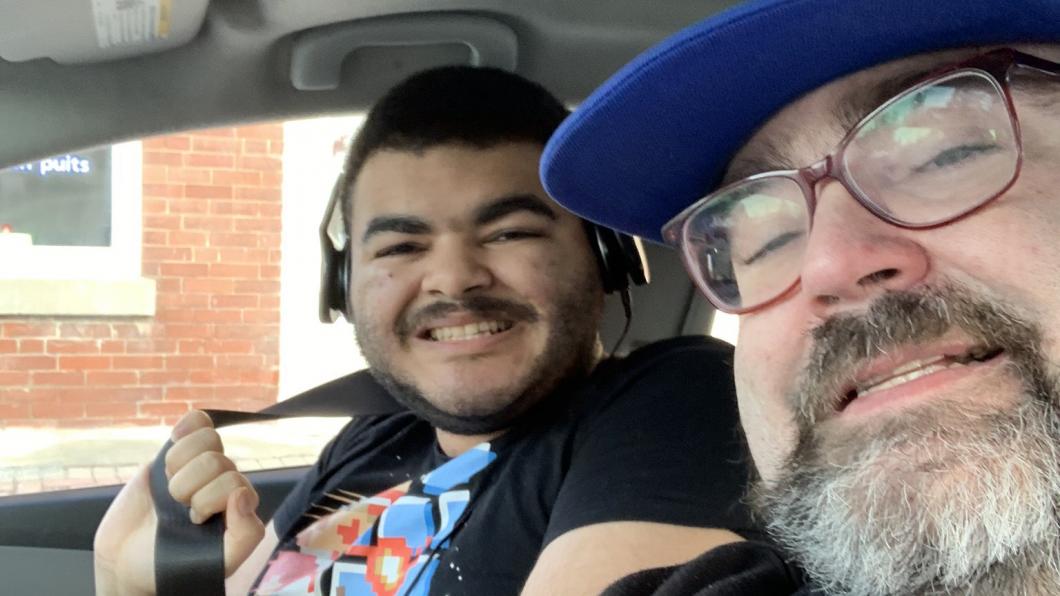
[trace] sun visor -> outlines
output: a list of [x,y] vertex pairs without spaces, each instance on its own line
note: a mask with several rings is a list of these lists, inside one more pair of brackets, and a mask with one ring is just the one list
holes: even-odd
[[514,31],[507,25],[486,16],[460,13],[427,13],[414,15],[404,14],[397,17],[382,17],[337,24],[299,33],[293,42],[290,77],[295,89],[317,91],[338,89],[343,80],[364,82],[384,72],[396,81],[411,73],[429,67],[450,64],[466,64],[514,70],[517,64],[518,40]]
[[203,24],[209,0],[49,0],[45,2],[20,1],[0,3],[0,59],[16,62],[48,57],[59,63],[68,64],[96,62],[162,51],[182,45],[193,39]]

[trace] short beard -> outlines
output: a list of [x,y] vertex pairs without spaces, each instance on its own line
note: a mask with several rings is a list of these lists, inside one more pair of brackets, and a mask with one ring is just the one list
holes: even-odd
[[[1056,512],[1060,493],[1060,416],[1057,411],[1060,382],[1050,371],[1042,349],[1041,330],[991,302],[974,299],[967,289],[952,286],[920,293],[895,292],[881,297],[865,314],[837,316],[814,331],[814,350],[793,400],[800,437],[779,478],[767,485],[760,483],[752,490],[752,502],[765,519],[768,529],[826,592],[838,594],[1053,594],[1060,591],[1060,529]],[[1008,408],[942,400],[898,414],[882,422],[842,431],[816,424],[834,414],[839,387],[859,363],[896,347],[935,339],[958,327],[983,344],[1004,349],[1010,373],[1025,387],[1018,403]]]
[[[555,391],[563,382],[586,376],[596,363],[600,351],[597,330],[599,307],[595,303],[598,295],[589,284],[570,288],[560,296],[555,305],[557,316],[548,333],[545,346],[523,378],[514,381],[500,407],[491,411],[445,410],[436,403],[445,399],[431,400],[427,392],[406,375],[396,371],[382,349],[377,347],[377,332],[369,326],[357,325],[357,341],[375,379],[400,403],[435,428],[455,434],[469,436],[489,434],[508,429],[548,394]],[[411,330],[417,327],[415,321],[456,311],[468,312],[487,318],[500,318],[531,323],[539,321],[541,316],[529,306],[489,297],[472,297],[456,303],[435,303],[398,322],[395,332],[401,344],[407,346]]]

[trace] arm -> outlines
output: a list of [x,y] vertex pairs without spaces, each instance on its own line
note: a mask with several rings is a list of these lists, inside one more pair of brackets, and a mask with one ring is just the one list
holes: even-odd
[[546,547],[534,567],[521,596],[549,596],[555,594],[574,596],[595,596],[618,579],[640,570],[683,563],[716,546],[742,540],[736,533],[721,529],[698,528],[648,522],[608,522],[582,527],[562,535]]
[[226,593],[230,596],[242,596],[248,593],[253,583],[264,568],[277,544],[278,540],[274,524],[270,522],[266,528],[264,536],[247,559],[226,581]]
[[666,342],[659,358],[621,362],[613,380],[602,383],[598,407],[584,416],[583,427],[577,432],[570,466],[553,508],[543,550],[524,587],[524,596],[551,594],[596,594],[619,578],[644,569],[679,564],[719,545],[741,540],[739,533],[754,529],[742,499],[749,475],[747,454],[739,432],[732,377],[730,348],[714,343],[687,339]]

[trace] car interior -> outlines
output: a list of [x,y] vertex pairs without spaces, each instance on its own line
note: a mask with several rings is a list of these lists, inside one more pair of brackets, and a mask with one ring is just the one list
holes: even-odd
[[[187,130],[363,111],[392,84],[419,70],[445,64],[470,64],[510,69],[544,85],[573,108],[601,82],[644,49],[685,26],[734,3],[730,0],[593,0],[574,2],[567,0],[384,0],[133,0],[57,0],[45,3],[0,0],[0,170],[72,151]],[[79,594],[92,592],[92,542],[96,526],[121,485],[112,485],[0,497],[0,592],[7,594]],[[689,282],[675,253],[664,247],[646,244],[652,283],[633,289],[633,318],[620,345],[616,345],[626,323],[620,303],[609,303],[602,333],[605,349],[621,353],[660,338],[708,332],[715,312]],[[259,513],[265,521],[305,469],[296,465],[249,473],[262,498]],[[14,287],[0,272],[0,295]],[[9,425],[0,417],[0,434]],[[0,185],[0,209],[6,199]]]

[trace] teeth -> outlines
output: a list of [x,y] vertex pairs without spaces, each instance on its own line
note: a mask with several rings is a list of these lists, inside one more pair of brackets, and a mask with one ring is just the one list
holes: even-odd
[[511,327],[511,323],[496,321],[483,321],[485,322],[471,323],[466,325],[434,328],[430,330],[429,337],[435,341],[459,341],[472,339],[485,335],[489,335],[505,331]]

